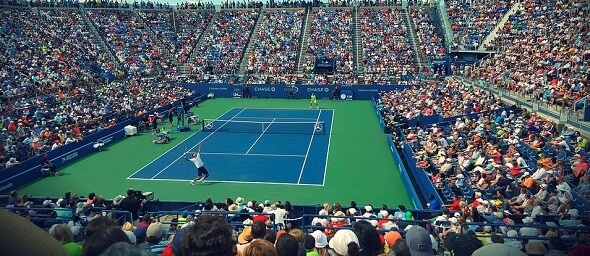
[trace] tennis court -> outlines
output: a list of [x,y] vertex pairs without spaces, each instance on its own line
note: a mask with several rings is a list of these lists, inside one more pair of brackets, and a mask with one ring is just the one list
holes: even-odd
[[315,110],[297,109],[254,108],[232,108],[216,119],[203,121],[203,132],[196,132],[177,145],[132,174],[128,179],[160,181],[164,180],[183,181],[191,181],[196,175],[196,169],[193,163],[184,159],[198,150],[197,146],[200,142],[203,148],[201,155],[206,167],[212,173],[207,182],[255,183],[323,186],[325,181],[332,122],[334,110],[328,109]]
[[[309,110],[309,101],[278,99],[220,99],[206,100],[192,111],[203,119],[217,119],[222,121],[212,125],[212,129],[220,126],[224,120],[259,122],[254,125],[237,124],[240,130],[228,123],[215,133],[209,129],[203,132],[199,131],[203,126],[191,125],[192,132],[173,132],[169,144],[155,144],[151,141],[157,137],[150,133],[142,133],[110,144],[101,151],[87,156],[68,165],[58,167],[62,176],[37,179],[19,188],[19,192],[35,195],[52,196],[63,196],[64,191],[70,190],[82,196],[94,192],[108,198],[113,198],[130,188],[154,192],[156,197],[161,200],[199,201],[209,198],[220,203],[228,197],[234,198],[240,196],[249,200],[288,200],[295,204],[313,204],[327,202],[338,202],[346,204],[352,199],[361,204],[370,203],[377,205],[384,203],[395,206],[399,204],[412,205],[399,173],[398,164],[393,159],[384,133],[380,129],[371,101],[319,101],[321,110]],[[196,176],[196,166],[182,158],[184,151],[196,151],[193,147],[203,139],[203,159],[211,174],[209,182],[192,186],[187,182]],[[316,120],[319,115],[324,124],[324,133],[315,132],[311,141],[310,124],[289,125],[290,130],[278,122]],[[247,165],[239,161],[247,158],[268,163],[258,166]],[[245,154],[252,147],[247,156],[237,156],[230,162],[226,160],[234,154]],[[264,128],[276,118],[261,138],[255,143]],[[279,155],[307,155],[307,157],[288,157]],[[264,154],[273,156],[259,156],[253,154]],[[300,133],[302,125],[306,130]],[[239,168],[229,166],[238,164]],[[160,127],[168,126],[165,122]],[[240,170],[247,167],[249,171]]]

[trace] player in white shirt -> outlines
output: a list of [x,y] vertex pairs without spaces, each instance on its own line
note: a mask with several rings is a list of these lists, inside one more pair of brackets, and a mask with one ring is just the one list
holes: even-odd
[[209,177],[209,173],[207,169],[205,167],[200,155],[202,148],[202,146],[199,142],[198,148],[198,152],[192,154],[192,158],[186,158],[185,156],[185,160],[193,162],[197,168],[198,173],[197,177],[190,182],[191,185],[194,185],[196,181],[201,181],[204,183],[206,178]]

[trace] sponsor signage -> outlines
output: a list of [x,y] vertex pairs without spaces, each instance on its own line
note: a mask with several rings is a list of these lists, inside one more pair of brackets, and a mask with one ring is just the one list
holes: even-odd
[[[330,99],[332,96],[332,91],[335,85],[297,85],[293,86],[287,85],[278,85],[252,84],[250,87],[252,97],[263,98],[287,98],[292,89],[295,98],[304,99],[308,99],[312,92],[320,99]],[[353,86],[341,86],[341,99],[352,100],[369,100],[373,97],[377,97],[377,94],[382,91],[401,90],[408,87],[399,85],[357,85]],[[224,98],[237,98],[241,96],[243,85],[239,84],[209,84],[187,83],[181,83],[182,86],[194,90],[199,94],[204,95],[208,93],[214,93],[215,97]]]

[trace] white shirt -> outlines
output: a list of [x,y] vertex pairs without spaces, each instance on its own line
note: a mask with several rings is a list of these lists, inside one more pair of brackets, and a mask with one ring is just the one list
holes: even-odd
[[281,208],[276,208],[278,209],[270,211],[267,213],[271,213],[275,215],[275,223],[278,224],[282,224],[283,226],[285,225],[285,221],[284,218],[286,214],[286,210],[285,210]]
[[202,160],[201,161],[200,153],[197,153],[197,156],[193,158],[187,159],[190,161],[194,163],[197,168],[199,168],[203,166],[204,164]]
[[531,177],[535,180],[540,180],[544,179],[547,175],[545,168],[540,168],[536,170],[535,173],[533,173]]

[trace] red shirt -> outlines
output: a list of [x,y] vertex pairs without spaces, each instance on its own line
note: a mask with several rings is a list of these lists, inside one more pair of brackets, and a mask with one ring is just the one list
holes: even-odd
[[265,223],[268,221],[268,216],[266,215],[255,215],[254,217],[253,215],[253,219],[254,223],[256,221],[261,221]]
[[451,205],[450,204],[449,211],[453,212],[461,210],[460,209],[460,202],[462,202],[458,199],[455,199]]

